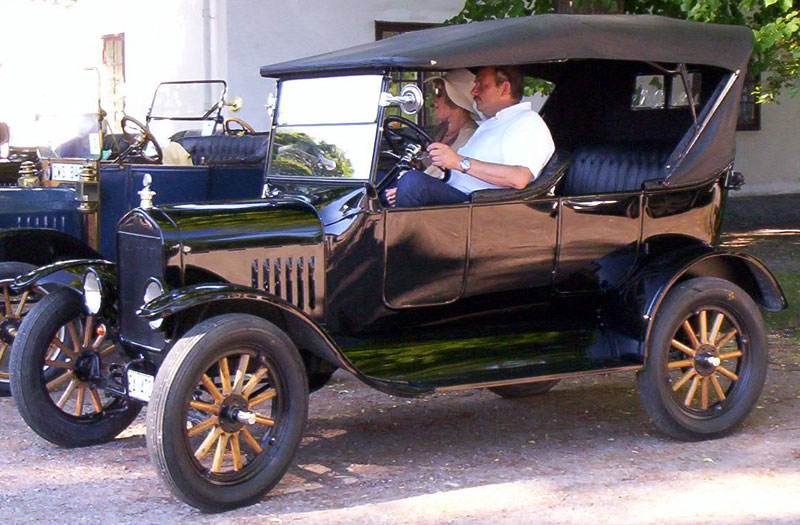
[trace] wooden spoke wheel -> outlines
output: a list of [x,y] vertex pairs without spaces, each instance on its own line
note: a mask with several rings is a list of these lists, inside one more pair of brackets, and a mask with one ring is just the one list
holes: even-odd
[[10,290],[10,285],[14,278],[35,269],[33,265],[15,262],[0,263],[0,301],[0,396],[10,395],[10,388],[9,361],[12,344],[18,331],[23,318],[34,304],[47,293],[41,288],[35,288],[30,291],[18,294]]
[[274,325],[257,317],[241,314],[232,314],[212,318],[197,325],[175,344],[160,367],[154,386],[148,412],[148,447],[159,472],[176,495],[188,503],[205,511],[221,511],[256,502],[278,482],[289,465],[301,438],[307,415],[308,389],[304,365],[292,341]]
[[762,319],[755,303],[742,289],[727,281],[713,278],[699,278],[682,283],[669,293],[657,314],[645,370],[638,377],[644,406],[655,423],[664,432],[680,439],[692,440],[714,438],[727,434],[743,421],[756,402],[764,383],[767,361],[766,337]]
[[[110,441],[130,424],[142,407],[137,403],[128,403],[126,399],[110,393],[99,387],[104,380],[114,382],[114,370],[118,374],[127,359],[120,347],[110,339],[106,324],[93,316],[85,314],[82,299],[74,290],[62,288],[43,298],[22,322],[11,361],[12,390],[15,396],[18,410],[30,427],[42,437],[58,445],[67,447],[84,446]],[[116,383],[121,386],[118,376]]]

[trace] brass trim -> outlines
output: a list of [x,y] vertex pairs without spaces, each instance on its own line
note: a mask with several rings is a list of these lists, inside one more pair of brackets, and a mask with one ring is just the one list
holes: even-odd
[[436,392],[447,392],[472,389],[522,384],[560,379],[575,378],[612,373],[627,371],[638,371],[644,369],[644,365],[627,366],[588,371],[575,372],[517,379],[460,385],[441,387],[435,389]]

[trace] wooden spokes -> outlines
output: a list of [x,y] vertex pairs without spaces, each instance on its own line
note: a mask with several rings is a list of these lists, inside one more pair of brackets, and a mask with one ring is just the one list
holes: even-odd
[[704,309],[692,315],[683,322],[675,333],[670,343],[671,350],[667,364],[667,376],[677,401],[687,408],[694,410],[708,410],[726,400],[732,387],[739,378],[738,370],[745,351],[744,341],[735,322],[723,312],[715,309]]
[[[8,286],[4,284],[0,288],[2,296],[2,300],[0,300],[0,323],[3,323],[9,331],[9,335],[13,334],[12,329],[18,328],[18,323],[31,307],[40,297],[44,295],[43,291],[36,289],[26,291],[20,295],[13,295]],[[8,382],[10,377],[8,371],[8,363],[9,353],[11,342],[0,342],[0,382]],[[9,325],[4,322],[8,320],[13,322]]]
[[87,417],[102,413],[107,409],[112,400],[96,388],[93,383],[79,379],[87,377],[86,370],[79,371],[79,356],[85,356],[95,353],[101,370],[108,367],[109,362],[115,362],[112,355],[119,350],[117,346],[106,339],[106,329],[91,315],[83,319],[79,318],[68,321],[52,340],[42,364],[42,375],[51,379],[44,384],[55,405],[64,412],[76,417]]
[[[186,424],[186,436],[197,460],[211,473],[238,472],[263,451],[263,443],[277,422],[272,416],[272,405],[266,403],[278,397],[278,391],[269,385],[269,369],[250,353],[242,352],[238,356],[234,354],[220,358],[200,377],[192,398]],[[240,421],[236,416],[239,411],[253,416],[253,425]]]

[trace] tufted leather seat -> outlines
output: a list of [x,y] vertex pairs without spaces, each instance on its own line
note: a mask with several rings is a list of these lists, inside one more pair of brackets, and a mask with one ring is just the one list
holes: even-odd
[[664,178],[664,166],[673,147],[658,145],[637,146],[605,145],[582,147],[575,152],[570,167],[564,180],[563,195],[581,195],[640,190],[644,181]]
[[268,133],[245,135],[221,135],[201,136],[183,135],[172,139],[177,142],[191,155],[194,165],[253,165],[265,162],[266,153],[268,142]]

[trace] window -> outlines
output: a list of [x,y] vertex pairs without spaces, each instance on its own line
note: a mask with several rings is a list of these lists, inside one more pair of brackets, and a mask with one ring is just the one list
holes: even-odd
[[389,37],[408,32],[435,27],[436,27],[440,24],[408,22],[397,22],[375,21],[375,40],[381,40]]
[[101,96],[103,107],[108,115],[108,122],[113,126],[118,126],[125,113],[125,101],[123,89],[125,78],[124,49],[124,34],[103,35],[102,63],[103,67],[103,91]]
[[760,104],[756,104],[756,95],[753,94],[760,81],[760,75],[755,75],[748,73],[745,78],[741,98],[741,104],[739,117],[737,126],[737,130],[744,131],[757,130],[761,130],[761,119]]
[[[636,76],[635,84],[631,104],[632,109],[637,110],[662,109],[666,107],[673,109],[689,107],[689,98],[684,85],[683,80],[679,74],[673,74],[666,78],[662,75],[640,75]],[[695,107],[700,104],[701,75],[697,73],[689,73],[687,81]]]

